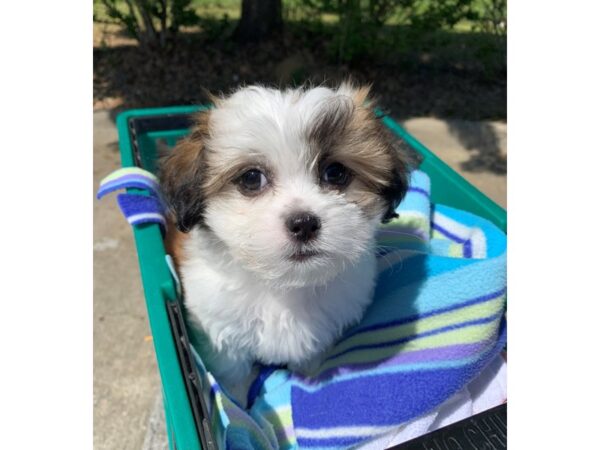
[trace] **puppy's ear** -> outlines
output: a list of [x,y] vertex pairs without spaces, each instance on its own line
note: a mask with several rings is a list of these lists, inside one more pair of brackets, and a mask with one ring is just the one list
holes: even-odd
[[207,114],[200,116],[199,124],[190,135],[179,142],[171,152],[160,160],[159,167],[159,178],[162,191],[174,217],[178,229],[183,232],[189,232],[193,226],[202,223],[204,210],[204,197],[202,191],[203,174],[205,170],[204,157],[204,143],[207,136]]
[[370,158],[367,158],[365,164],[378,168],[377,185],[377,192],[385,200],[386,208],[382,217],[382,222],[386,223],[398,215],[394,212],[408,191],[410,167],[415,167],[407,150],[406,144],[392,133],[381,121],[375,113],[377,102],[372,94],[370,85],[358,86],[349,81],[340,86],[339,91],[351,98],[355,106],[354,117],[354,128],[360,131],[357,140],[363,140],[366,147],[370,149]]
[[376,116],[375,111],[377,100],[371,93],[371,85],[356,86],[350,81],[343,84],[341,89],[346,90],[359,110],[368,111],[366,118],[374,126],[369,130],[379,143],[377,147],[383,149],[382,153],[386,155],[385,161],[389,168],[387,185],[381,191],[381,196],[385,199],[386,209],[381,220],[384,224],[397,216],[396,209],[408,191],[409,176],[411,168],[416,166],[415,162],[410,155],[410,147],[391,132]]
[[398,206],[408,191],[410,171],[416,166],[415,162],[410,155],[410,147],[402,140],[393,134],[376,116],[375,109],[378,101],[370,94],[371,85],[354,88],[353,99],[355,103],[359,104],[370,111],[372,120],[376,121],[377,134],[388,156],[388,162],[390,169],[388,183],[381,193],[387,204],[387,208],[382,218],[382,222],[385,223],[398,216],[395,211]]
[[384,130],[387,135],[386,137],[388,150],[391,156],[392,164],[391,177],[388,185],[382,190],[382,196],[385,200],[387,204],[387,208],[382,218],[382,223],[386,223],[398,216],[395,211],[398,206],[408,191],[410,166],[412,165],[408,154],[398,140],[388,130]]

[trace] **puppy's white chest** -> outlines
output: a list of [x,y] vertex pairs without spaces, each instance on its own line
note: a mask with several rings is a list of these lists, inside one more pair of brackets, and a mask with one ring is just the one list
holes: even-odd
[[267,364],[302,364],[327,349],[346,327],[358,321],[370,302],[375,275],[375,260],[373,255],[367,253],[360,261],[323,286],[288,289],[269,289],[262,283],[247,278],[234,270],[225,272],[199,261],[190,261],[182,267],[186,292],[186,306],[208,336],[218,352],[225,352],[235,359],[241,357]]

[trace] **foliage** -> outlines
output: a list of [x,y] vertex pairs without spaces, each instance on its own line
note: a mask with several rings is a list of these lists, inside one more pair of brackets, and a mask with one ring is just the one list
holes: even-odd
[[414,2],[414,9],[409,22],[412,26],[422,30],[450,29],[457,25],[461,21],[467,20],[470,21],[476,20],[477,16],[473,9],[474,0],[435,0],[433,1],[420,1]]
[[[446,48],[446,43],[436,38],[443,31],[455,31],[463,35],[475,30],[481,37],[470,43],[471,49],[480,52],[479,59],[485,66],[498,65],[497,61],[506,59],[506,0],[282,0],[284,24],[287,29],[307,42],[305,48],[324,48],[331,61],[340,64],[373,61],[387,61],[399,55],[415,55],[418,51],[435,54],[438,48]],[[142,44],[148,47],[165,47],[182,26],[194,25],[194,31],[200,31],[207,42],[220,41],[229,48],[236,45],[231,39],[241,14],[241,0],[95,0],[94,20],[119,23]],[[403,57],[402,64],[417,62],[417,56],[411,56],[413,62]]]
[[506,25],[506,0],[288,0],[286,4],[288,12],[287,17],[289,21],[291,11],[296,18],[303,15],[298,11],[304,12],[303,17],[321,22],[326,17],[335,17],[338,21],[332,21],[335,28],[329,52],[340,62],[349,62],[367,56],[379,56],[387,53],[391,48],[405,47],[416,40],[421,39],[424,34],[443,29],[448,30],[460,24],[468,24],[474,30],[488,33],[501,34]]
[[198,21],[198,17],[191,5],[193,0],[94,0],[94,21],[116,23],[123,26],[131,36],[135,38],[142,45],[149,48],[166,47],[182,26],[195,25]]
[[507,31],[507,0],[482,0],[477,2],[474,7],[477,17],[474,28],[479,31],[490,33],[499,36],[505,35]]
[[[335,55],[339,62],[348,62],[372,54],[375,49],[384,52],[390,47],[405,44],[407,40],[415,39],[415,35],[444,28],[448,29],[465,20],[474,20],[478,17],[472,6],[475,0],[304,0],[303,5],[307,10],[321,14],[335,14],[339,19],[329,51]],[[390,25],[394,25],[395,29],[390,29]]]

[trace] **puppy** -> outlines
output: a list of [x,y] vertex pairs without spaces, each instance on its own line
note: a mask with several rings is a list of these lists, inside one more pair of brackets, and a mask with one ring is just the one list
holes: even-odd
[[407,190],[407,162],[384,126],[376,119],[368,88],[343,84],[336,89],[321,87],[281,91],[258,86],[244,87],[227,97],[215,99],[215,108],[198,114],[192,132],[161,162],[160,181],[177,230],[169,230],[168,246],[180,272],[188,315],[205,337],[203,359],[218,381],[231,388],[249,376],[253,363],[286,365],[295,370],[306,370],[328,349],[347,327],[358,322],[371,300],[376,275],[375,234],[379,224],[393,217],[395,209]]

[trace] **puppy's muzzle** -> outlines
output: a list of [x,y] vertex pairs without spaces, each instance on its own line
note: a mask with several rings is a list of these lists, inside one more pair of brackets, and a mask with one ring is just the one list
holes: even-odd
[[314,239],[318,236],[321,225],[320,219],[316,216],[307,212],[299,212],[291,215],[286,219],[286,226],[291,237],[295,240],[302,243],[306,243]]

